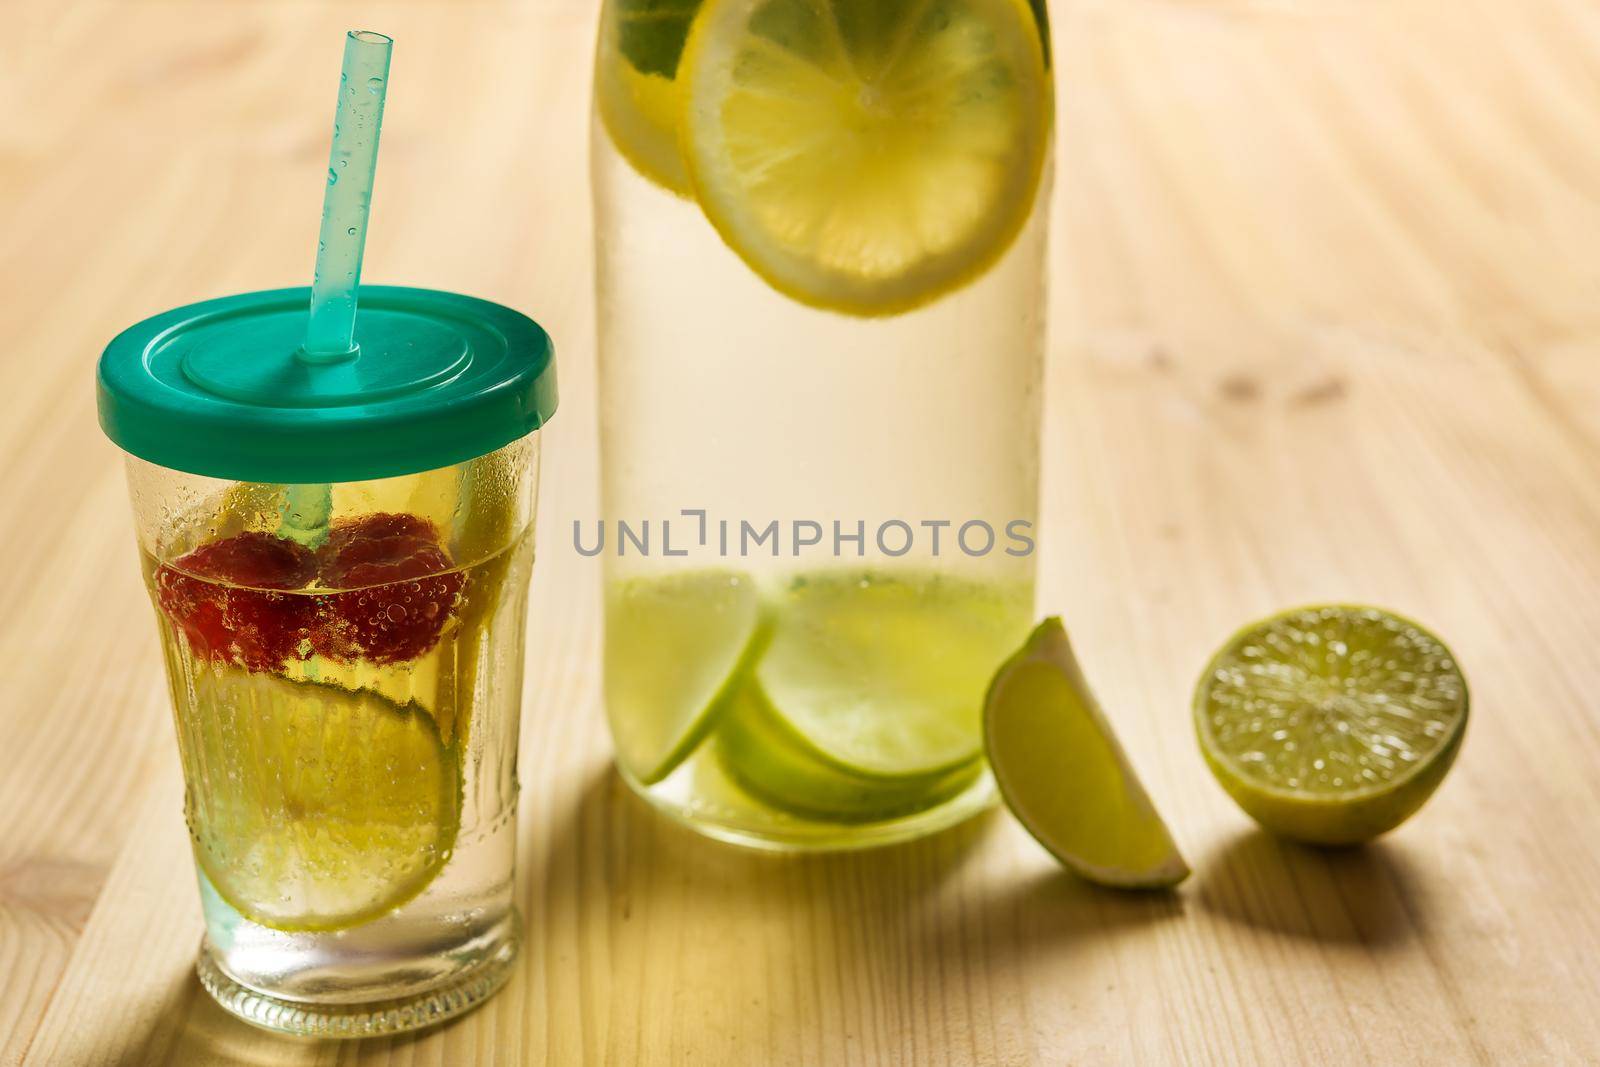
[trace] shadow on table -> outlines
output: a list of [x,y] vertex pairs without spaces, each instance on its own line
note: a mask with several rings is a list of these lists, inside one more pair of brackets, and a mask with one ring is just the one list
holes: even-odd
[[317,1042],[275,1037],[249,1026],[224,1012],[204,991],[192,969],[187,969],[173,982],[160,1011],[153,1017],[150,1029],[138,1051],[118,1060],[119,1067],[152,1067],[169,1064],[240,1065],[247,1067],[264,1067],[303,1062],[312,1058]]
[[176,982],[138,1055],[121,1061],[118,1067],[155,1067],[167,1065],[198,1067],[290,1067],[366,1061],[369,1057],[381,1060],[410,1044],[421,1041],[453,1025],[457,1020],[405,1034],[366,1039],[357,1042],[298,1037],[268,1032],[246,1024],[223,1010],[205,991],[192,971],[186,971],[181,981]]
[[[1174,893],[1104,891],[1020,852],[995,811],[919,841],[861,851],[826,854],[770,854],[719,844],[674,823],[635,796],[610,768],[592,776],[568,811],[555,814],[548,840],[527,849],[529,944],[548,953],[546,966],[604,951],[594,976],[613,995],[636,996],[639,989],[673,988],[677,1004],[749,1003],[777,982],[836,982],[860,995],[914,1006],[961,970],[978,982],[1013,982],[1023,961],[1060,960],[1093,940],[1181,915],[1184,901]],[[813,994],[799,985],[782,996],[803,999]]]
[[[886,874],[915,860],[915,872],[903,872],[912,892],[932,889],[967,862],[993,814],[983,814],[923,840],[844,853],[776,853],[717,842],[676,823],[633,793],[610,764],[592,772],[569,809],[552,817],[546,841],[525,841],[519,854],[535,880],[543,880],[555,894],[575,887],[569,873],[581,874],[587,889],[610,891],[617,904],[627,907],[639,890],[661,893],[691,881],[701,897],[717,897],[733,904],[772,885],[774,879],[843,877],[879,869]],[[524,833],[538,833],[537,827],[525,827]]]
[[1414,932],[1415,923],[1408,907],[1408,881],[1403,854],[1392,844],[1379,840],[1360,847],[1314,848],[1279,839],[1261,830],[1250,830],[1225,842],[1197,864],[1197,905],[1225,919],[1251,927],[1305,939],[1386,947],[1400,944]]
[[1186,907],[1182,894],[1168,890],[1119,890],[1095,886],[1062,868],[1052,867],[986,890],[981,911],[1011,934],[985,946],[985,958],[993,963],[1064,954],[1090,943],[1104,943],[1120,934],[1181,917]]
[[[527,822],[519,858],[524,874],[521,904],[526,926],[520,974],[497,1001],[502,1011],[539,1013],[524,1017],[555,1047],[615,998],[648,996],[651,989],[670,989],[672,1004],[731,1005],[799,980],[837,982],[858,996],[905,1006],[941,992],[941,982],[958,969],[1012,997],[1023,992],[1013,984],[1029,962],[1065,963],[1089,943],[1182,914],[1183,900],[1172,893],[1122,893],[1097,889],[1056,867],[1020,860],[992,812],[920,841],[857,852],[791,855],[762,853],[713,842],[670,821],[633,795],[609,766],[593,775],[562,809]],[[250,1067],[355,1061],[388,1054],[460,1024],[352,1045],[279,1036],[252,1028],[222,1011],[187,970],[170,993],[133,1064],[238,1064]],[[822,1005],[796,1006],[785,999],[809,995],[798,986],[761,1010],[730,1012],[726,1017],[758,1021],[778,1048],[804,1039]],[[641,1033],[621,1025],[606,1036],[623,1062]]]

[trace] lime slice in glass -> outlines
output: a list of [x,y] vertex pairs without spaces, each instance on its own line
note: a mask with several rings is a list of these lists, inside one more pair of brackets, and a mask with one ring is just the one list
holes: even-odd
[[1436,636],[1414,622],[1372,607],[1329,605],[1292,610],[1245,627],[1218,652],[1199,681],[1194,700],[1195,723],[1202,753],[1218,781],[1242,808],[1266,828],[1286,837],[1317,844],[1358,844],[1399,825],[1428,799],[1452,764],[1464,736],[1469,704],[1467,684],[1451,652]]
[[421,893],[448,860],[459,826],[460,788],[455,759],[446,756],[433,719],[414,705],[398,706],[375,694],[227,669],[205,668],[195,673],[193,697],[180,703],[179,732],[186,773],[188,810],[197,860],[218,894],[245,917],[278,930],[330,932],[381,916]]
[[1068,867],[1089,881],[1118,887],[1149,888],[1172,886],[1187,877],[1189,870],[1116,739],[1077,662],[1060,619],[1050,618],[1041,623],[1020,651],[996,674],[985,704],[984,729],[987,754],[1001,793],[1014,815],[1042,845]]
[[701,743],[758,644],[760,609],[753,579],[738,571],[714,569],[628,579],[614,584],[607,592],[605,643],[605,699],[620,766],[642,784],[651,785],[667,777]]

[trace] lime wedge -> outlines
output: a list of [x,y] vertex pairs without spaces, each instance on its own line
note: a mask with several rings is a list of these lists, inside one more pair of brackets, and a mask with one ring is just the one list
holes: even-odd
[[1117,887],[1152,888],[1176,885],[1190,872],[1122,750],[1083,675],[1059,618],[1049,618],[1038,626],[1021,650],[998,671],[989,692],[983,720],[988,757],[1004,800],[1024,827],[1062,863],[1089,881]]
[[774,604],[774,635],[755,672],[763,693],[792,738],[811,758],[853,775],[881,778],[934,778],[976,760],[981,748],[980,723],[984,689],[993,672],[1024,632],[1032,594],[1026,586],[987,586],[931,575],[895,575],[839,571],[796,578]]
[[660,577],[640,577],[619,582],[608,589],[605,637],[605,680],[606,702],[619,764],[644,785],[655,784],[671,773],[704,739],[733,684],[756,649],[760,609],[754,583],[748,575],[732,570],[701,570]]
[[981,763],[974,758],[949,769],[907,776],[878,776],[853,772],[819,755],[775,710],[753,678],[738,688],[717,730],[717,752],[725,772],[745,790],[774,807],[811,818],[842,822],[873,822],[919,811],[947,800],[968,786],[981,773]]
[[1264,827],[1286,837],[1318,844],[1358,844],[1399,825],[1428,799],[1451,766],[1464,736],[1469,704],[1467,684],[1450,651],[1436,636],[1412,621],[1372,607],[1329,605],[1296,609],[1246,626],[1216,654],[1197,685],[1193,707],[1200,747],[1214,775],[1235,801]]
[[457,833],[460,801],[456,761],[446,757],[433,720],[413,705],[400,707],[374,694],[286,680],[271,675],[205,667],[194,672],[193,712],[178,714],[182,756],[186,762],[187,804],[197,860],[218,893],[246,918],[278,930],[337,931],[380,916],[422,892],[448,860]]
[[1052,92],[1039,25],[1025,0],[708,0],[694,18],[678,69],[682,154],[702,210],[727,244],[773,287],[803,303],[860,315],[890,314],[921,305],[980,276],[1008,248],[1031,213],[1050,139]]

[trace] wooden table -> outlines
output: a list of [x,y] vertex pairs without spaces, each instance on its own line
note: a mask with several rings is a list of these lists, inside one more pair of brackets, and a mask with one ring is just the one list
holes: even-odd
[[[1196,870],[1176,895],[1117,895],[1075,882],[1001,814],[920,844],[839,857],[776,859],[715,847],[653,818],[611,775],[599,705],[597,571],[570,548],[571,521],[596,514],[595,397],[586,166],[588,63],[597,0],[213,3],[208,0],[5,0],[0,28],[0,606],[0,1061],[46,1065],[262,1063],[824,1065],[1600,1062],[1600,320],[1600,9],[1579,0],[1057,0],[1055,35],[1061,83],[1041,609],[1064,613],[1125,742]],[[106,339],[134,319],[190,299],[302,281],[309,272],[341,29],[379,27],[399,38],[367,277],[470,291],[529,310],[559,339],[563,407],[549,432],[525,703],[519,890],[529,933],[517,978],[485,1009],[434,1034],[356,1045],[292,1043],[238,1025],[208,1001],[190,972],[200,927],[154,629],[138,584],[118,459],[94,425],[91,367]],[[1416,820],[1366,850],[1322,854],[1257,833],[1210,780],[1189,734],[1187,696],[1209,650],[1249,616],[1323,597],[1375,601],[1428,620],[1454,644],[1475,688],[1474,718],[1458,768]]]

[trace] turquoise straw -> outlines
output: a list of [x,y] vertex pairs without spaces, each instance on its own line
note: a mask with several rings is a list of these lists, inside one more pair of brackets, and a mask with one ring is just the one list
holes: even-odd
[[[335,363],[355,355],[354,323],[393,39],[372,31],[350,31],[346,38],[306,336],[298,355],[306,363]],[[332,512],[332,486],[325,484],[286,485],[278,533],[313,548],[327,538]]]
[[353,329],[393,40],[371,30],[347,33],[310,305],[310,315],[301,357],[310,362],[330,362],[354,353]]

